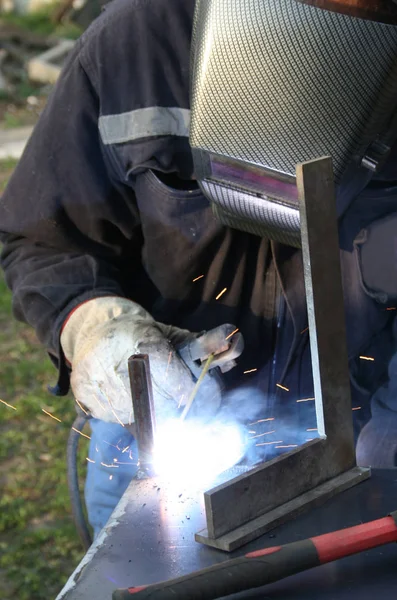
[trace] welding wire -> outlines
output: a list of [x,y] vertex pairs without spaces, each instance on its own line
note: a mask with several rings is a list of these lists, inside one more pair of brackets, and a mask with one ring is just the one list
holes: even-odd
[[215,354],[210,354],[208,358],[205,363],[200,375],[190,396],[185,406],[180,418],[183,422],[189,412],[191,407],[200,387],[202,382],[210,367],[214,359]]

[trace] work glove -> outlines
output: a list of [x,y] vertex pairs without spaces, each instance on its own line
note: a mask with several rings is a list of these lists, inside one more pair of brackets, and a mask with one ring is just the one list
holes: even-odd
[[[188,400],[194,388],[196,380],[192,372],[198,363],[197,358],[200,353],[203,360],[212,353],[219,354],[228,349],[231,344],[224,339],[235,329],[231,324],[215,329],[215,335],[208,334],[197,340],[198,334],[156,322],[148,312],[135,302],[119,297],[100,297],[86,302],[73,311],[62,328],[61,345],[66,358],[72,366],[71,387],[76,400],[88,408],[93,417],[109,422],[130,424],[134,422],[131,393],[128,371],[128,358],[134,354],[149,354],[156,419],[160,421],[176,416],[178,407],[182,407]],[[220,378],[207,374],[194,401],[195,414],[205,419],[215,414],[220,405],[222,388]],[[234,360],[242,351],[241,343],[232,353],[227,353],[227,360],[222,363],[224,372],[234,366]],[[182,360],[176,350],[179,346],[186,360]],[[215,359],[212,366],[221,366]],[[191,363],[192,369],[186,365]]]

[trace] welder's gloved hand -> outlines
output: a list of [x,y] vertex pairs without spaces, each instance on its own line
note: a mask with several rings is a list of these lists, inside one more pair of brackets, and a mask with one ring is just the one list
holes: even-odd
[[[104,421],[127,424],[134,422],[128,370],[128,359],[132,354],[149,354],[155,408],[157,421],[175,415],[177,407],[185,404],[194,388],[195,380],[191,371],[179,357],[175,348],[195,339],[197,334],[156,322],[147,311],[132,301],[117,297],[103,297],[91,300],[79,306],[68,318],[61,333],[61,344],[66,358],[72,365],[71,385],[75,398],[90,410],[93,416]],[[207,374],[194,403],[198,413],[202,407],[203,412],[215,414],[221,402],[221,385],[219,379]],[[223,350],[212,347],[209,351],[214,352]]]
[[397,416],[395,413],[392,418],[384,417],[374,417],[365,425],[360,434],[357,442],[356,451],[356,457],[358,466],[364,467],[383,468],[392,468],[397,466]]

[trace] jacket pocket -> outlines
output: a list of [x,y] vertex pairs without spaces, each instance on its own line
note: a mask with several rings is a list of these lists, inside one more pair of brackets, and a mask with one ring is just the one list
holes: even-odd
[[136,178],[135,187],[136,199],[140,215],[144,242],[142,256],[146,271],[164,297],[182,298],[187,296],[192,284],[192,279],[201,275],[201,270],[208,268],[210,260],[210,250],[213,241],[223,228],[214,218],[209,202],[198,187],[192,187],[191,182],[186,182],[186,187],[182,180],[178,180],[180,187],[172,187],[152,171],[147,171]]

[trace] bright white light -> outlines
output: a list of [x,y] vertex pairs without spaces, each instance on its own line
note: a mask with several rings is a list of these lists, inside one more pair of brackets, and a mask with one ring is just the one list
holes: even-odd
[[242,458],[244,451],[243,439],[239,429],[236,425],[227,424],[216,422],[204,425],[196,421],[187,421],[173,420],[163,424],[157,429],[154,457],[154,467],[157,474],[164,477],[170,482],[181,483],[198,488],[211,483],[217,475],[232,467]]

